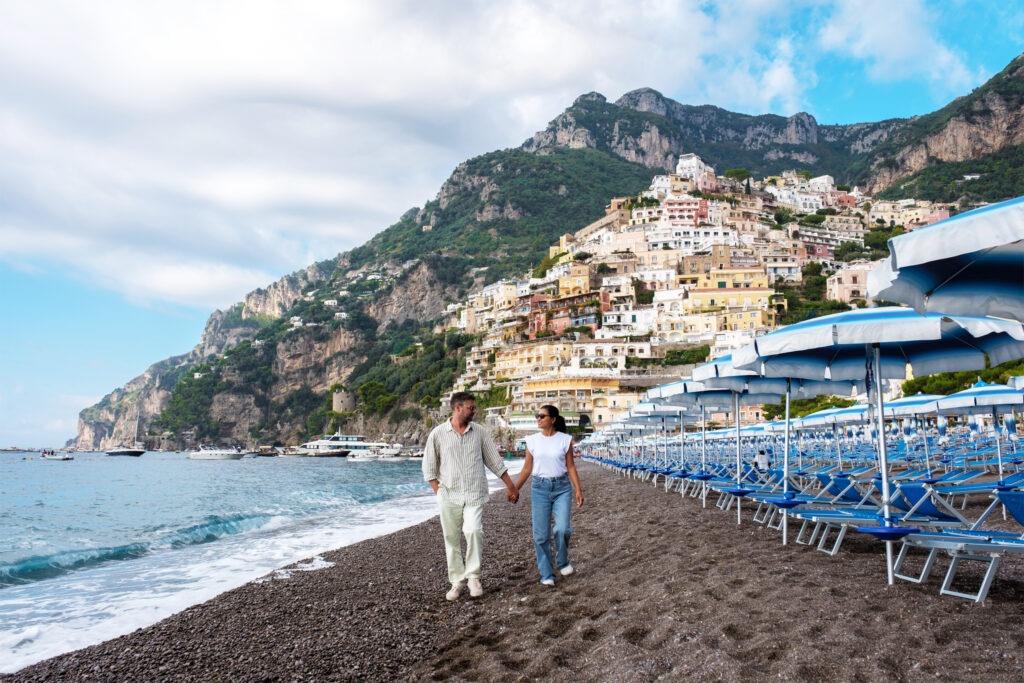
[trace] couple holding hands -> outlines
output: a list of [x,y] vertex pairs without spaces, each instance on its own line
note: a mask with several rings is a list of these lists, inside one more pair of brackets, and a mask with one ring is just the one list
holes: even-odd
[[[518,501],[519,491],[532,475],[532,534],[542,586],[555,586],[556,570],[564,577],[574,572],[568,558],[568,544],[572,531],[570,520],[572,501],[582,507],[583,496],[575,466],[571,437],[565,432],[565,421],[555,406],[543,405],[535,415],[539,431],[526,439],[526,458],[517,482],[513,482],[487,429],[472,420],[476,409],[474,396],[467,392],[455,392],[450,398],[452,417],[433,429],[427,440],[422,466],[424,479],[430,484],[438,499],[451,588],[445,596],[450,602],[459,599],[465,582],[472,598],[484,594],[480,579],[483,535],[482,514],[488,495],[485,467],[502,479],[508,489],[506,497],[512,504]],[[465,535],[467,548],[463,559],[460,532]]]

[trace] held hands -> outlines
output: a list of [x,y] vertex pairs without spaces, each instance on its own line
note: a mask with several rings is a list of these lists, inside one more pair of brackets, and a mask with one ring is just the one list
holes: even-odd
[[513,504],[517,504],[519,497],[519,493],[517,488],[513,486],[507,490],[506,497],[508,501]]

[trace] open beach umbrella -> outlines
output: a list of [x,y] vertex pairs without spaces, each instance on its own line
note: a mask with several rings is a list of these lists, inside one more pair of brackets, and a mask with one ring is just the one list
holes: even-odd
[[[942,395],[919,393],[911,396],[907,396],[887,402],[884,408],[884,418],[914,417],[931,414],[938,416],[938,400],[946,397]],[[922,439],[925,455],[925,466],[929,478],[931,477],[930,454],[926,429],[923,429]]]
[[1017,389],[1004,385],[986,383],[979,380],[976,384],[966,390],[952,394],[937,401],[937,411],[946,414],[961,414],[976,415],[988,413],[992,415],[1000,482],[1003,478],[1003,458],[998,426],[998,411],[1024,408],[1024,389]]
[[678,426],[680,430],[680,459],[682,459],[685,445],[685,423],[690,422],[695,422],[697,418],[692,414],[687,414],[687,409],[682,406],[667,406],[652,402],[642,402],[631,408],[628,414],[630,420],[641,424],[660,423],[664,448],[664,460],[665,468],[669,465],[667,428]]
[[[672,383],[649,390],[646,396],[665,405],[698,407],[702,409],[728,410],[734,414],[734,428],[736,464],[736,487],[728,491],[737,499],[737,523],[741,522],[741,510],[740,499],[750,491],[743,486],[742,445],[739,409],[741,405],[761,405],[779,399],[776,393],[760,393],[711,388],[703,383],[691,379]],[[703,502],[706,506],[706,489]],[[706,461],[702,464],[706,469]]]
[[889,244],[890,257],[869,274],[867,290],[871,298],[908,304],[918,311],[973,315],[989,315],[1024,321],[1024,196],[1012,200],[980,208],[890,239]]
[[793,499],[789,494],[790,458],[790,403],[792,398],[809,398],[820,395],[850,395],[856,382],[837,382],[784,378],[764,377],[751,370],[738,369],[735,365],[731,354],[727,354],[696,367],[693,372],[693,379],[702,382],[710,389],[726,389],[734,392],[771,395],[784,400],[783,483],[782,499],[776,501],[785,512],[782,529],[782,543],[787,545],[788,531],[788,512],[786,508]]
[[878,385],[882,378],[901,379],[949,371],[983,369],[988,361],[994,364],[1024,357],[1024,327],[1021,323],[993,318],[931,314],[921,315],[910,309],[894,307],[855,310],[803,321],[763,336],[733,353],[733,362],[741,369],[753,370],[765,376],[816,379],[863,379],[874,395],[878,466],[882,482],[883,527],[864,530],[886,540],[888,583],[894,583],[891,540],[903,532],[893,526],[885,439],[883,397]]

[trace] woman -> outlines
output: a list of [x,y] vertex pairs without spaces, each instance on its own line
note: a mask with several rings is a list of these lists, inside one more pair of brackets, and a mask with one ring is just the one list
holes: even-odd
[[[516,487],[520,490],[533,473],[534,479],[531,490],[532,530],[538,568],[543,586],[555,585],[555,565],[562,577],[574,573],[568,558],[568,542],[573,530],[570,525],[571,495],[574,489],[576,506],[582,506],[584,500],[575,465],[571,438],[566,432],[566,423],[555,406],[543,405],[535,415],[540,431],[526,438],[525,460]],[[553,534],[555,548],[554,564],[552,560],[551,544]],[[552,517],[554,521],[552,534]]]

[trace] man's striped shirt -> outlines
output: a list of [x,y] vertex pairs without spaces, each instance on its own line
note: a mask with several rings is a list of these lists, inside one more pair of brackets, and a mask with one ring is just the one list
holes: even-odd
[[453,427],[450,419],[432,430],[427,440],[422,465],[424,481],[437,480],[439,484],[438,495],[442,501],[455,504],[479,504],[487,501],[489,493],[484,466],[499,477],[507,471],[489,431],[478,423],[470,422],[465,433],[461,437]]

